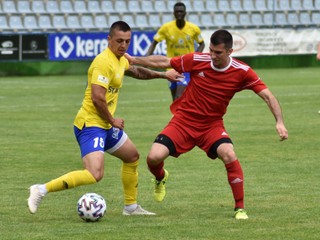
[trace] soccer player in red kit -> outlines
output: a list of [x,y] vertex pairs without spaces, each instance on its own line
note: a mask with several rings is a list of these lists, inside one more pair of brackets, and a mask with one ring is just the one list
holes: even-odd
[[166,68],[171,67],[179,72],[190,72],[191,80],[181,97],[171,104],[171,110],[174,115],[168,124],[156,138],[147,157],[147,163],[150,171],[155,177],[155,185],[154,196],[157,201],[162,201],[166,195],[165,184],[169,176],[168,171],[164,169],[164,160],[170,155],[176,157],[191,150],[195,145],[206,152],[207,156],[212,159],[220,158],[225,165],[228,180],[235,200],[234,215],[235,219],[247,219],[248,215],[244,209],[244,178],[241,166],[233,147],[232,142],[224,126],[223,117],[230,101],[237,92],[247,89],[253,91],[265,101],[275,118],[276,122],[276,129],[282,141],[288,138],[288,133],[284,123],[280,106],[277,100],[264,83],[249,66],[231,57],[233,41],[232,35],[228,31],[221,29],[213,33],[210,39],[209,53],[192,53],[172,58],[156,55],[145,57],[133,57],[126,55],[130,63],[142,65],[149,67]]

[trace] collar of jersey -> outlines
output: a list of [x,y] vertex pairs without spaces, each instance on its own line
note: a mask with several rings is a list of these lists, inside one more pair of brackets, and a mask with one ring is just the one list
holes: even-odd
[[232,63],[232,58],[233,57],[229,56],[230,60],[229,64],[224,68],[220,69],[221,68],[216,68],[213,64],[212,60],[211,62],[211,66],[215,71],[222,72],[226,71],[231,65]]

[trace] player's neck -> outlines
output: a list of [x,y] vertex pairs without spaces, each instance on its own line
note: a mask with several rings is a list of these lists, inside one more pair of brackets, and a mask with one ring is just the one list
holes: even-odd
[[181,29],[185,26],[185,22],[186,23],[184,19],[182,20],[176,20],[176,26],[180,29]]

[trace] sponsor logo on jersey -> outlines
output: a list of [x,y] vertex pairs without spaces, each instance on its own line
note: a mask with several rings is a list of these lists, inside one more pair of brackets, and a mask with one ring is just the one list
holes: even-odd
[[98,81],[102,83],[107,84],[109,83],[109,79],[106,77],[102,75],[99,75],[98,77]]

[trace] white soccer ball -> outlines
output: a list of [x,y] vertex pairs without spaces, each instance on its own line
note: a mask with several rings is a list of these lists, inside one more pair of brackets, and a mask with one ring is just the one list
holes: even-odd
[[107,206],[104,198],[101,196],[95,193],[86,193],[78,200],[77,209],[78,215],[85,221],[89,222],[93,222],[97,221],[101,218],[103,217],[106,212]]

